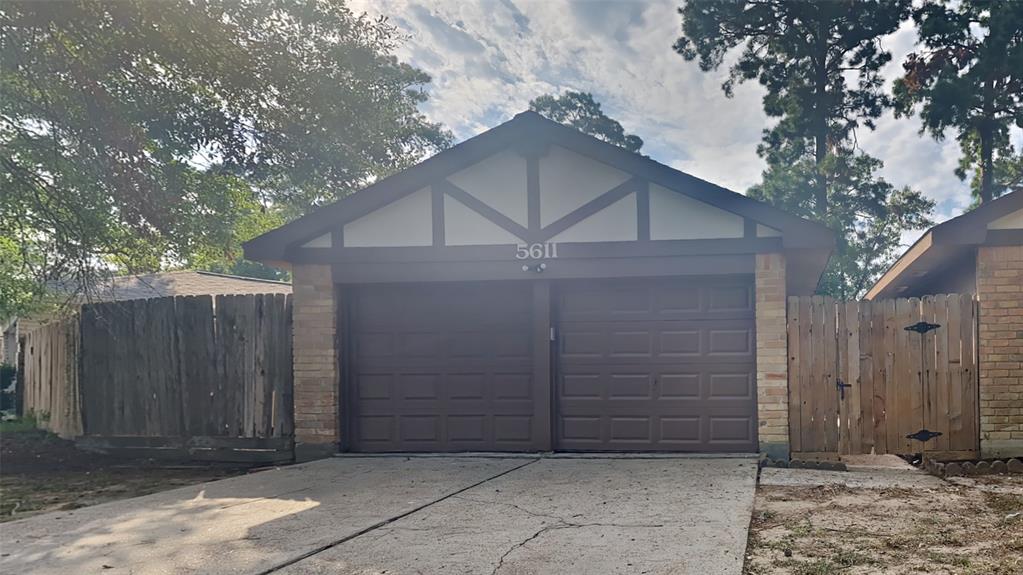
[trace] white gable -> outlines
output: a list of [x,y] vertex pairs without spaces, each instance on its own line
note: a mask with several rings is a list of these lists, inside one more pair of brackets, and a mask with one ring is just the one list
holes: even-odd
[[[619,188],[634,175],[558,146],[549,146],[546,155],[539,157],[539,200],[540,228],[527,231],[530,211],[526,159],[513,149],[504,150],[443,178],[457,189],[438,185],[443,192],[437,206],[444,214],[433,214],[435,202],[430,187],[423,187],[343,226],[344,247],[421,247],[434,245],[433,220],[443,221],[443,244],[450,246],[519,244],[533,236],[546,237],[543,232],[551,233],[550,242],[623,242],[639,240],[641,221],[649,218],[650,240],[699,240],[744,238],[746,230],[746,218],[677,191],[647,182],[649,203],[639,202],[643,182],[630,189]],[[598,209],[566,228],[559,224],[557,233],[549,226],[599,198]],[[310,248],[334,248],[330,231],[301,245]],[[1022,210],[995,222],[990,226],[1023,227]],[[778,229],[756,223],[756,238],[772,238],[782,236]],[[639,213],[640,205],[649,205],[649,214]],[[611,196],[603,197],[612,192],[619,197],[609,204]]]
[[650,232],[652,240],[705,239],[740,238],[744,236],[744,217],[726,211],[657,185],[650,185]]
[[424,188],[349,223],[344,226],[344,246],[349,247],[389,247],[428,246],[432,245],[431,193],[429,188]]
[[542,227],[550,224],[629,179],[630,175],[608,165],[592,160],[561,147],[551,146],[548,154],[540,159],[539,166],[540,192],[540,217]]
[[464,170],[448,177],[449,181],[522,226],[526,226],[528,221],[527,199],[526,162],[524,158],[513,151],[508,150],[496,154]]
[[452,197],[446,196],[444,202],[445,244],[453,246],[458,245],[476,245],[517,244],[522,240]]
[[993,221],[988,224],[987,228],[992,230],[1013,229],[1023,229],[1023,210],[1018,210]]
[[302,245],[302,247],[315,248],[327,248],[332,247],[332,233],[326,233]]
[[557,242],[587,242],[610,241],[633,241],[638,239],[637,220],[637,203],[635,194],[630,194],[611,205],[585,219],[553,237],[550,241]]

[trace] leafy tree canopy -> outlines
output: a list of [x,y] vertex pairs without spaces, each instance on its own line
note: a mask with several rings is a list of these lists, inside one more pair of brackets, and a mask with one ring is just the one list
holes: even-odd
[[118,0],[63,2],[8,1],[0,5],[0,98],[5,102],[0,112],[0,237],[7,258],[12,244],[17,261],[4,267],[36,282],[59,277],[87,287],[106,271],[150,271],[177,265],[206,266],[237,259],[239,242],[319,204],[339,198],[379,177],[401,169],[449,143],[450,136],[417,111],[430,77],[391,55],[400,35],[386,21],[353,14],[341,0]]
[[761,183],[750,190],[750,195],[831,227],[839,234],[838,247],[818,290],[841,297],[858,297],[895,256],[902,231],[927,227],[933,204],[914,190],[896,188],[874,174],[883,164],[856,148],[855,135],[857,128],[873,129],[875,121],[892,102],[884,89],[880,70],[892,57],[879,45],[879,38],[896,30],[909,13],[910,0],[837,0],[826,2],[799,0],[690,0],[681,8],[683,36],[676,41],[675,50],[687,60],[697,61],[702,71],[716,70],[734,53],[722,91],[731,97],[736,83],[757,80],[766,90],[762,105],[767,115],[779,120],[765,132],[757,153],[768,162]]
[[568,91],[560,96],[546,94],[533,99],[529,104],[530,109],[539,113],[550,119],[574,128],[604,141],[614,144],[632,152],[638,152],[644,143],[638,135],[626,134],[620,123],[606,115],[590,93]]
[[917,27],[920,45],[904,62],[905,75],[897,81],[894,92],[897,101],[896,114],[911,115],[918,105],[924,131],[930,132],[935,139],[942,140],[947,131],[954,131],[963,153],[956,174],[964,180],[972,173],[971,188],[976,198],[983,203],[997,197],[1011,187],[1023,184],[1023,151],[1016,150],[1010,139],[1010,127],[1023,128],[1023,3],[1015,0],[958,0],[925,3],[913,11],[913,19]]

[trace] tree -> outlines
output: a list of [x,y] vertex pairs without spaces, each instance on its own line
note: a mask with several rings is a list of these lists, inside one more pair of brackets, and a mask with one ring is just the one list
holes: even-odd
[[602,111],[600,103],[596,102],[590,93],[567,91],[559,97],[549,94],[540,96],[530,101],[529,108],[553,120],[571,127],[607,142],[614,144],[632,152],[638,152],[643,144],[643,140],[638,136],[626,133],[619,122],[609,117]]
[[0,5],[0,98],[5,102],[0,112],[0,235],[36,257],[20,266],[37,281],[59,277],[87,287],[110,270],[149,271],[164,267],[235,260],[238,242],[322,203],[338,199],[380,177],[415,163],[428,153],[448,145],[450,134],[426,120],[416,107],[426,99],[427,74],[397,61],[392,52],[401,36],[386,20],[352,14],[341,0],[118,1],[6,2]]
[[858,297],[894,256],[903,230],[926,228],[933,204],[912,189],[897,189],[874,174],[883,164],[857,148],[855,136],[858,128],[874,129],[876,120],[892,102],[884,90],[880,70],[892,57],[878,43],[879,38],[896,30],[909,13],[910,0],[839,0],[824,2],[789,0],[743,0],[725,1],[689,0],[679,11],[683,19],[682,34],[673,47],[688,61],[697,61],[703,71],[717,70],[734,48],[740,50],[721,89],[731,98],[735,84],[756,79],[765,89],[764,112],[779,121],[765,132],[757,153],[768,163],[761,183],[750,190],[750,195],[825,224],[839,233],[838,247],[818,290],[841,297]]
[[903,65],[906,74],[896,82],[894,93],[897,101],[896,114],[911,115],[919,103],[923,130],[941,141],[949,130],[954,131],[963,153],[956,174],[963,180],[972,172],[971,188],[979,202],[987,202],[1023,182],[1023,154],[1014,148],[1009,133],[1012,126],[1023,128],[1023,2],[1012,0],[958,0],[926,3],[914,10],[913,19],[917,27],[920,49],[908,55]]

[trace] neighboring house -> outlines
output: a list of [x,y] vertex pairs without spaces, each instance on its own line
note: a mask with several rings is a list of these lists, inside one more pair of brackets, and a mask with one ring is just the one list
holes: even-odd
[[930,294],[949,293],[977,294],[978,263],[985,260],[981,253],[993,258],[995,254],[1012,252],[1012,246],[1023,246],[1023,191],[1015,191],[1002,196],[969,212],[932,227],[911,246],[868,291],[865,298],[869,300],[898,297],[912,297]]
[[1023,455],[1023,190],[1016,190],[960,216],[934,226],[900,257],[867,293],[866,299],[920,296],[947,293],[974,294],[979,302],[977,341],[979,373],[981,452],[984,457]]
[[[114,277],[89,294],[94,301],[122,301],[170,296],[271,293],[291,293],[291,284],[286,282],[228,275],[210,272],[187,270]],[[17,365],[17,343],[19,335],[31,331],[47,320],[49,316],[31,316],[11,319],[7,321],[0,338],[3,342],[0,348],[0,360],[11,365]],[[67,286],[55,283],[50,286],[54,291],[70,292]]]
[[786,296],[813,293],[834,246],[834,234],[826,228],[591,137],[528,112],[346,198],[246,243],[247,258],[292,269],[294,281],[294,398],[297,442],[305,451],[543,451],[547,450],[757,452],[788,456]]

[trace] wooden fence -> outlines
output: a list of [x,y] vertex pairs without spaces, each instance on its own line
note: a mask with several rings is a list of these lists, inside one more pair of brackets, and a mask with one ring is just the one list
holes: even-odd
[[189,296],[82,305],[76,337],[74,391],[62,380],[42,374],[28,385],[50,389],[45,393],[74,396],[80,405],[79,443],[90,448],[146,456],[239,461],[277,461],[291,458],[293,446],[291,299],[282,293],[253,295]]
[[925,453],[945,457],[976,457],[979,448],[978,381],[976,341],[977,307],[971,296],[952,294],[915,298],[841,303],[822,296],[788,298],[790,445],[794,458],[832,457],[841,454]]
[[77,362],[79,341],[77,318],[71,317],[44,325],[24,335],[22,365],[23,373],[19,376],[24,381],[23,412],[35,418],[39,425],[64,438],[73,438],[82,434]]

